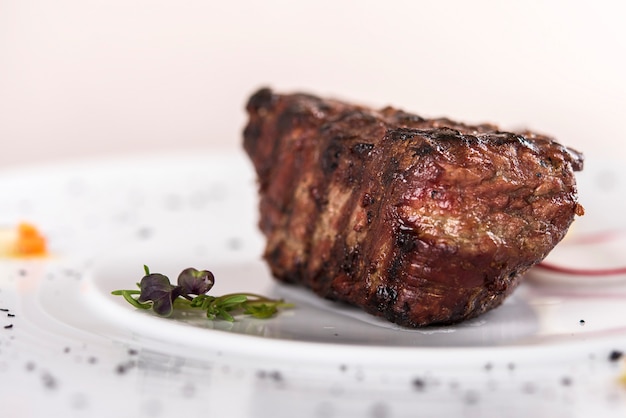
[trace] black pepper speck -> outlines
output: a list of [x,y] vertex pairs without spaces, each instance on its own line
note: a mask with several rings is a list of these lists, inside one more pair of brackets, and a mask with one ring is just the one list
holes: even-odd
[[615,362],[622,358],[623,357],[623,353],[622,351],[614,350],[609,354],[609,360],[613,362]]
[[276,382],[282,382],[283,378],[282,374],[278,371],[271,371],[259,370],[256,374],[258,378],[263,379],[268,379],[272,380]]
[[420,392],[424,390],[426,385],[424,380],[420,378],[416,378],[412,381],[412,385],[415,390],[420,391]]
[[13,328],[13,324],[7,324],[9,325],[5,325],[4,328],[5,329],[11,329]]
[[42,381],[45,387],[52,390],[57,388],[58,387],[58,383],[55,377],[48,373],[43,373],[42,376]]
[[125,374],[131,369],[136,366],[136,362],[134,361],[127,361],[129,362],[122,363],[117,365],[116,370],[115,368],[116,373],[121,375]]
[[270,378],[275,381],[278,382],[283,381],[283,377],[281,373],[278,371],[274,371],[270,373]]
[[566,376],[561,379],[561,385],[566,386],[571,386],[572,384],[572,380],[571,378]]

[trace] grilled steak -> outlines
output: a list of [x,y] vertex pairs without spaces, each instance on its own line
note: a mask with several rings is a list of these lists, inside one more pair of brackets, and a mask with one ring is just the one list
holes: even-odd
[[306,286],[324,298],[343,301],[407,327],[453,323],[474,317],[501,304],[520,282],[525,271],[543,259],[564,236],[575,216],[584,213],[578,202],[573,171],[582,170],[583,156],[548,137],[530,132],[507,133],[490,124],[472,126],[446,119],[427,119],[388,107],[378,110],[302,94],[280,95],[264,88],[251,97],[246,107],[250,118],[244,132],[244,147],[257,171],[260,193],[260,228],[268,240],[264,255],[276,279]]

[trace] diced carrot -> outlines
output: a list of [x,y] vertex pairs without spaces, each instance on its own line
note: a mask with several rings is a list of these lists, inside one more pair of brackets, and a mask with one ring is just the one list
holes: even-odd
[[27,223],[20,223],[18,227],[18,237],[14,247],[16,255],[21,256],[30,256],[45,255],[47,251],[46,246],[46,240],[34,225]]
[[33,224],[23,222],[18,225],[18,233],[21,237],[24,236],[24,237],[29,236],[39,236],[40,234],[36,227]]

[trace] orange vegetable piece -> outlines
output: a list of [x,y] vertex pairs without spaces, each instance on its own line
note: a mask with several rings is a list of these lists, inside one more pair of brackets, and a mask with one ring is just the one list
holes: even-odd
[[44,255],[47,253],[45,236],[41,235],[35,226],[31,224],[23,222],[18,225],[18,237],[14,247],[16,255],[21,256],[39,256]]

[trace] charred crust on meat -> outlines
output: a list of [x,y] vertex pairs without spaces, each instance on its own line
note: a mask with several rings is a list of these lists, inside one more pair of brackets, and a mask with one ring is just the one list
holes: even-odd
[[436,150],[431,145],[427,143],[424,143],[417,146],[409,148],[412,152],[412,156],[415,157],[423,157],[431,154]]
[[274,95],[269,88],[261,88],[255,93],[251,96],[247,104],[246,109],[250,112],[258,112],[260,109],[270,107],[274,99]]
[[257,124],[248,124],[244,129],[244,137],[246,137],[248,141],[252,143],[256,143],[261,136],[262,132],[261,129],[261,125]]
[[399,161],[394,155],[386,161],[386,165],[383,169],[383,173],[381,177],[383,186],[387,186],[394,181],[397,177],[399,173],[399,165],[400,167]]
[[378,311],[383,312],[388,311],[389,306],[396,302],[398,297],[398,293],[394,285],[381,285],[377,287],[372,301],[375,305]]
[[321,159],[321,165],[322,171],[326,174],[330,174],[336,170],[339,164],[343,150],[343,146],[340,144],[341,138],[335,137],[325,149],[322,154]]
[[424,122],[426,119],[418,115],[413,114],[400,110],[396,110],[389,106],[380,111],[383,113],[389,113],[394,114],[396,121],[401,124],[410,124]]
[[284,112],[279,115],[277,119],[276,127],[279,135],[290,132],[293,128],[303,123],[309,115],[308,114],[305,109],[298,106],[291,106],[293,107],[286,108]]
[[[437,130],[424,131],[420,132],[425,136],[435,141],[443,142],[444,141],[456,142],[461,141],[466,141],[471,144],[471,142],[466,140],[466,136],[462,135],[458,130],[446,127],[443,127]],[[476,137],[467,136],[474,139]]]
[[374,197],[369,193],[367,192],[365,193],[364,193],[361,199],[361,207],[365,208],[373,204],[375,201]]
[[403,264],[405,260],[404,253],[398,252],[393,255],[390,264],[387,269],[388,281],[391,283],[398,281],[402,275],[403,271]]
[[264,88],[253,95],[246,105],[250,118],[244,130],[244,147],[252,161],[259,181],[260,228],[268,239],[264,256],[273,275],[281,281],[303,285],[320,296],[358,306],[366,311],[407,327],[449,324],[472,318],[500,305],[522,280],[525,272],[543,259],[564,236],[575,217],[585,213],[577,198],[574,172],[583,169],[583,155],[546,136],[531,132],[506,132],[491,124],[470,125],[444,118],[428,119],[389,107],[379,111],[334,100],[321,99],[308,94],[281,95]]
[[353,275],[359,262],[359,251],[358,247],[352,249],[344,254],[344,259],[340,267],[346,274],[350,276]]
[[418,237],[416,231],[407,228],[399,227],[395,235],[395,242],[398,248],[403,252],[408,253],[416,249]]
[[373,149],[374,148],[374,144],[364,143],[355,143],[357,144],[353,145],[351,149],[353,153],[359,156],[359,157],[363,157],[369,155]]
[[388,130],[387,135],[388,138],[393,141],[405,141],[421,134],[421,131],[403,127],[404,128],[392,129]]

